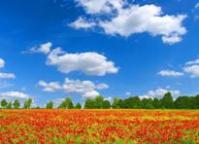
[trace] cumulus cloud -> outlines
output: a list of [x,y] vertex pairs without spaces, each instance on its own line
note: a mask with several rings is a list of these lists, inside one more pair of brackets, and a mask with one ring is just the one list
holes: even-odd
[[47,65],[49,65],[56,66],[60,72],[66,73],[66,74],[71,72],[78,71],[83,72],[83,73],[88,75],[103,76],[110,73],[116,73],[118,72],[118,68],[116,67],[115,66],[113,62],[108,60],[107,59],[104,55],[99,54],[95,52],[74,53],[67,53],[61,50],[61,48],[56,48],[50,52],[47,58]]
[[62,88],[60,84],[57,82],[52,82],[48,83],[42,80],[41,79],[38,83],[38,86],[42,87],[43,91],[50,92],[54,92],[61,89]]
[[10,91],[6,92],[0,93],[0,97],[5,98],[20,98],[25,99],[31,97],[27,94],[22,92],[16,91]]
[[87,14],[96,14],[105,13],[109,13],[115,9],[121,9],[124,3],[124,1],[122,0],[76,0],[76,2],[77,2],[79,6],[83,7],[85,9]]
[[94,82],[87,80],[82,81],[80,80],[74,80],[66,78],[64,83],[62,84],[57,83],[59,82],[50,82],[48,83],[44,81],[39,81],[39,86],[45,91],[52,92],[59,91],[59,90],[63,91],[67,93],[74,93],[79,94],[84,97],[87,98],[93,98],[99,95],[99,92],[97,91],[107,89],[109,86],[107,84],[103,83],[95,84]]
[[103,83],[97,84],[96,84],[91,81],[89,81],[85,80],[87,81],[74,80],[66,79],[64,84],[63,87],[66,92],[71,93],[78,93],[82,95],[84,97],[89,98],[93,98],[99,95],[99,94],[98,90],[102,90],[108,88],[108,85]]
[[151,99],[156,98],[160,99],[168,92],[170,92],[174,98],[178,98],[176,97],[180,96],[180,91],[178,90],[173,90],[161,88],[159,88],[157,89],[148,91],[147,93],[139,97],[142,98],[153,98]]
[[184,67],[184,71],[189,74],[192,75],[190,76],[194,78],[195,77],[199,77],[199,59],[195,59],[197,60],[189,61],[187,62]]
[[113,62],[109,60],[103,55],[96,52],[92,52],[72,53],[68,53],[64,51],[60,47],[52,49],[52,44],[51,42],[47,42],[49,43],[42,44],[38,47],[30,49],[31,52],[41,53],[46,54],[47,58],[46,63],[46,65],[53,66],[57,67],[58,71],[68,74],[69,73],[77,71],[77,72],[81,72],[87,75],[99,76],[103,76],[107,74],[114,74],[118,72],[119,68],[115,66],[114,62]]
[[40,53],[47,54],[51,51],[52,43],[51,42],[47,42],[47,43],[42,44],[38,47],[34,47],[30,49],[30,52],[33,53]]
[[[8,73],[0,72],[0,79],[15,79],[16,78],[15,74],[11,73]],[[4,68],[5,66],[5,61],[4,60],[0,58],[0,69]]]
[[126,96],[131,96],[133,94],[129,91],[128,91],[126,92],[125,93]]
[[[187,32],[185,27],[183,27],[183,22],[187,15],[182,14],[176,15],[168,15],[163,13],[162,8],[153,4],[142,5],[142,6],[129,3],[127,1],[121,0],[76,0],[79,6],[83,7],[86,13],[90,15],[91,19],[82,21],[88,26],[91,20],[92,27],[98,27],[102,29],[106,34],[111,35],[118,35],[128,37],[134,34],[141,33],[148,33],[153,36],[161,36],[164,43],[170,44],[174,44],[179,42],[182,40],[182,36]],[[79,23],[80,19],[78,19],[71,24]],[[108,17],[108,19],[104,19],[104,15]],[[73,27],[77,29],[78,28],[75,24]],[[83,28],[83,26],[79,26],[79,28]],[[85,27],[86,29],[89,27]]]
[[83,18],[81,17],[79,17],[76,21],[68,25],[76,29],[82,29],[80,28],[84,29],[88,29],[94,27],[96,24],[93,22],[89,22]]
[[16,78],[15,74],[11,73],[1,73],[0,71],[0,79],[15,79]]
[[4,68],[5,64],[5,61],[4,60],[0,58],[0,68]]
[[199,7],[199,2],[195,4],[195,9],[198,9]]
[[181,72],[179,72],[171,70],[162,70],[157,74],[163,77],[179,77],[185,75]]

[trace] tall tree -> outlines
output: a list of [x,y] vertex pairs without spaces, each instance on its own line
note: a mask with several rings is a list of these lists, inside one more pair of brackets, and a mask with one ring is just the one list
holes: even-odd
[[174,103],[175,104],[175,108],[180,109],[194,109],[195,108],[195,104],[196,100],[195,102],[195,97],[185,96],[180,96],[182,97],[178,97]]
[[113,99],[112,107],[113,109],[117,109],[122,108],[122,100],[120,98],[116,97]]
[[46,109],[52,109],[54,105],[55,104],[51,101],[49,101],[46,105]]
[[7,104],[8,104],[6,100],[4,99],[2,99],[1,102],[1,106],[2,108],[6,108]]
[[111,107],[111,105],[109,101],[108,100],[104,100],[102,104],[102,108],[105,109],[110,109]]
[[81,105],[82,104],[78,103],[75,105],[75,109],[81,109]]
[[126,108],[136,108],[136,109],[141,107],[141,102],[139,98],[140,97],[134,96],[136,97],[130,97],[125,99],[123,103],[125,109]]
[[84,108],[89,109],[94,109],[96,105],[95,104],[95,99],[87,98],[89,99],[86,99],[85,103]]
[[163,108],[165,108],[170,109],[174,107],[174,104],[172,96],[170,92],[168,92],[168,94],[167,92],[161,100],[161,104]]
[[196,97],[195,95],[194,102],[194,109],[199,109],[199,95],[197,95]]
[[20,102],[17,100],[16,100],[13,102],[13,106],[15,110],[16,109],[20,108]]
[[158,98],[154,98],[153,101],[153,106],[156,110],[157,109],[161,108],[161,103],[159,99]]
[[147,109],[153,109],[154,108],[153,103],[153,99],[149,98],[145,98],[143,99],[142,100],[142,108]]
[[97,96],[95,99],[95,108],[100,109],[103,107],[103,103],[104,99],[102,96]]
[[73,107],[73,103],[70,97],[67,97],[59,106],[58,108],[67,109],[72,109]]
[[26,100],[25,99],[24,105],[24,109],[30,109],[32,104],[32,99],[30,98]]
[[12,109],[12,102],[11,101],[9,102],[8,103],[6,107],[8,109]]

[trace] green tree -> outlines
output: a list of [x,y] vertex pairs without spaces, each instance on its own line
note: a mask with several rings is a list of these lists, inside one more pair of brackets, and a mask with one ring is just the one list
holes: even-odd
[[75,105],[75,109],[81,109],[81,105],[82,104],[78,103]]
[[65,109],[72,109],[74,107],[73,104],[73,103],[70,97],[67,97],[59,106],[58,108]]
[[164,108],[170,109],[174,107],[174,104],[172,96],[170,92],[168,92],[168,94],[167,92],[161,100],[161,106]]
[[141,101],[142,105],[142,108],[147,109],[153,109],[154,108],[153,103],[153,99],[149,98],[146,98],[142,99],[142,103]]
[[109,101],[108,100],[104,100],[102,104],[102,108],[105,109],[110,109],[111,107],[111,105]]
[[199,95],[198,95],[194,97],[194,101],[193,106],[194,104],[194,109],[199,109]]
[[159,99],[158,98],[154,98],[153,101],[153,107],[157,109],[161,108],[161,103]]
[[87,98],[89,99],[86,99],[85,103],[84,108],[89,109],[94,109],[96,105],[95,104],[95,99]]
[[123,103],[124,107],[124,108],[137,109],[141,107],[141,102],[139,98],[140,97],[134,96],[136,97],[130,97],[125,99]]
[[12,102],[11,101],[9,102],[8,103],[6,107],[8,109],[12,109]]
[[178,97],[174,103],[175,107],[175,108],[180,109],[194,109],[195,108],[195,104],[196,100],[195,102],[195,97],[183,96],[179,97]]
[[23,108],[26,109],[30,109],[32,104],[32,99],[30,98],[26,100],[25,99],[24,106]]
[[53,109],[54,103],[51,101],[49,101],[46,105],[46,109]]
[[103,107],[103,103],[104,99],[102,96],[97,96],[95,99],[95,108],[100,109]]
[[1,101],[1,106],[2,108],[6,108],[7,104],[8,104],[6,100],[4,99],[2,100]]
[[117,97],[116,96],[113,100],[112,107],[114,109],[119,109],[123,107],[122,103],[123,103],[122,99],[121,99]]
[[13,106],[15,110],[16,109],[20,108],[20,102],[17,100],[16,100],[13,102]]

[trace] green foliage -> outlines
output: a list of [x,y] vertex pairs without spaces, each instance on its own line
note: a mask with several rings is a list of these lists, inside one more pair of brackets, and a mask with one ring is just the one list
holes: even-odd
[[92,99],[91,98],[87,99],[86,100],[84,107],[84,108],[89,109],[107,109],[111,108],[111,105],[109,101],[107,100],[103,100],[105,99],[101,96],[97,96],[96,98]]
[[20,108],[20,102],[17,100],[16,99],[13,103],[13,108],[16,109]]
[[8,104],[6,100],[4,98],[1,102],[1,106],[2,108],[6,108],[7,104]]
[[78,103],[75,105],[75,109],[81,109],[81,105],[82,104]]
[[139,98],[140,97],[135,96],[137,97],[130,97],[124,100],[123,103],[123,108],[127,108],[130,109],[134,108],[137,109],[141,107],[141,102]]
[[25,99],[24,106],[23,108],[26,109],[30,109],[32,104],[32,99],[30,98],[26,100]]
[[[170,92],[167,92],[162,99],[154,98],[155,99],[149,98],[140,99],[138,96],[132,96],[125,99],[121,99],[117,97],[114,98],[112,103],[112,105],[110,101],[106,100],[102,96],[98,96],[95,98],[90,98],[86,99],[84,106],[85,109],[111,109],[109,108],[118,109],[199,109],[199,95],[195,96],[181,96],[179,97],[175,100],[174,101]],[[65,109],[81,109],[82,107],[80,103],[77,103],[74,107],[72,99],[68,97],[63,101],[62,101],[58,108]],[[20,108],[20,104],[19,100],[15,100],[13,103],[9,102],[4,99],[2,99],[0,103],[2,109],[3,108],[12,109],[12,108],[16,109]],[[33,108],[31,107],[32,103],[32,99],[28,98],[30,99],[25,100],[23,108],[28,109]],[[52,109],[54,107],[54,103],[50,100],[46,105],[47,110],[48,109]],[[39,106],[34,108],[39,109]]]
[[51,101],[49,101],[46,105],[46,109],[52,109],[54,105],[55,104]]
[[112,108],[117,109],[122,108],[122,100],[120,98],[116,97],[113,99],[113,101]]
[[192,108],[193,109],[197,108],[197,103],[196,105],[197,101],[198,100],[194,100],[197,99],[193,97],[181,96],[182,97],[178,97],[174,103],[175,104],[175,108],[180,109],[188,109]]
[[167,92],[161,100],[161,104],[162,108],[164,108],[169,109],[174,108],[174,104],[172,96],[170,92],[168,92],[168,94]]
[[89,109],[94,109],[96,104],[95,103],[95,99],[94,99],[88,98],[90,99],[86,99],[85,103],[84,108]]
[[70,109],[74,108],[73,103],[70,97],[67,97],[59,106],[58,108],[65,109]]
[[108,100],[104,100],[102,104],[102,108],[105,109],[110,109],[111,107],[111,105],[109,101]]
[[8,102],[7,106],[5,107],[8,109],[12,109],[12,102]]
[[157,109],[161,108],[161,101],[159,99],[155,98],[153,100],[153,106],[156,110]]
[[144,98],[143,100],[142,98],[141,105],[142,103],[142,108],[145,109],[154,109],[153,100],[154,99],[148,98],[149,99]]

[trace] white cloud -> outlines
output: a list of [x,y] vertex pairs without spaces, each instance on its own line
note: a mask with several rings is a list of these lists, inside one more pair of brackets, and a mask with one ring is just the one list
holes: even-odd
[[41,79],[38,83],[38,86],[42,87],[43,91],[50,92],[54,92],[61,89],[62,88],[60,84],[57,82],[52,82],[48,83],[42,80]]
[[[103,29],[106,34],[111,35],[118,35],[128,37],[134,34],[141,33],[148,33],[154,36],[161,36],[164,43],[170,44],[174,44],[179,42],[182,40],[182,36],[186,33],[186,28],[182,26],[182,22],[187,16],[182,14],[180,15],[168,15],[163,13],[161,7],[152,4],[148,5],[143,5],[143,6],[131,4],[126,1],[122,0],[77,0],[79,6],[82,6],[87,14],[90,14],[91,18],[85,22],[88,26],[89,21],[92,21],[92,23],[95,23],[95,26]],[[105,20],[105,19],[100,16],[104,15],[110,18]],[[74,23],[78,23],[79,19],[77,19]],[[74,27],[77,29],[79,27]]]
[[199,65],[189,65],[191,66],[186,66],[184,67],[184,71],[192,75],[190,76],[192,77],[199,77]]
[[101,84],[97,84],[96,87],[96,88],[100,90],[106,89],[110,88],[108,87],[110,86],[104,83],[99,83]]
[[185,15],[171,16],[168,15],[162,16],[162,12],[161,8],[154,5],[146,5],[142,6],[134,5],[127,9],[123,9],[119,12],[118,16],[114,18],[110,21],[105,21],[100,23],[100,26],[104,29],[105,33],[113,35],[117,34],[123,36],[127,37],[133,34],[140,33],[148,32],[149,33],[153,36],[161,35],[164,42],[167,43],[172,44],[180,41],[180,37],[186,33],[186,29],[185,28],[181,26],[182,21],[184,20],[186,16]]
[[91,81],[86,80],[84,81],[78,80],[74,80],[66,79],[64,84],[63,87],[66,92],[71,93],[78,93],[82,95],[84,97],[89,98],[93,98],[99,95],[98,89],[99,90],[107,89],[108,85],[103,83],[97,84],[96,84]]
[[11,73],[1,73],[0,71],[0,79],[15,79],[16,78],[15,74]]
[[157,74],[163,77],[177,77],[185,75],[181,72],[179,72],[171,70],[163,70],[161,71]]
[[123,0],[76,0],[78,3],[78,5],[83,7],[86,11],[86,13],[91,14],[109,13],[110,12],[115,9],[120,9],[123,5],[124,4]]
[[26,98],[29,98],[30,96],[29,95],[22,92],[16,91],[10,91],[6,92],[0,93],[0,97],[7,98],[24,98],[22,99]]
[[199,7],[199,2],[195,4],[195,9],[198,9]]
[[53,92],[57,91],[62,90],[67,93],[75,93],[79,94],[84,97],[87,98],[93,98],[99,95],[99,92],[97,91],[107,89],[109,86],[107,84],[103,83],[96,84],[91,81],[87,80],[82,81],[80,80],[73,80],[66,78],[64,83],[60,85],[58,82],[52,82],[48,83],[44,81],[41,81],[39,82],[39,86],[45,91]]
[[162,39],[163,43],[166,43],[171,45],[179,42],[183,40],[182,39],[180,36],[176,35],[172,35],[170,36],[163,36]]
[[186,62],[185,66],[184,67],[184,71],[187,73],[191,74],[191,77],[195,78],[193,77],[199,77],[199,59],[197,59],[195,60]]
[[180,95],[180,91],[178,90],[173,90],[161,88],[159,88],[157,89],[148,91],[145,95],[140,96],[140,98],[156,98],[160,99],[168,92],[170,92],[172,94],[173,98],[175,98],[179,96]]
[[94,27],[96,24],[93,22],[89,22],[83,18],[81,17],[79,17],[76,21],[68,25],[76,29],[82,29],[80,28],[84,29],[88,29]]
[[[11,73],[8,73],[0,72],[0,80],[3,79],[15,79],[16,78],[15,74]],[[4,60],[0,58],[0,69],[5,67],[5,61]]]
[[49,53],[47,60],[47,65],[49,65],[56,66],[60,72],[67,73],[65,74],[75,71],[79,71],[84,73],[85,74],[90,75],[103,76],[109,73],[116,73],[118,72],[118,68],[116,67],[112,61],[108,61],[106,57],[95,52],[76,53],[67,53],[63,52],[60,48],[56,48]]
[[132,94],[132,93],[128,91],[126,92],[125,93],[126,96],[131,96]]
[[199,58],[191,61],[186,62],[185,66],[186,65],[190,65],[199,64]]
[[30,49],[30,52],[33,53],[40,53],[47,54],[51,51],[52,43],[51,42],[47,42],[47,43],[42,44],[38,47],[34,47]]
[[5,64],[5,61],[4,60],[0,58],[0,68],[4,68]]

